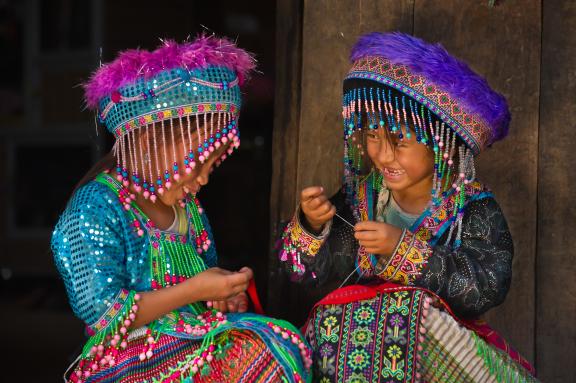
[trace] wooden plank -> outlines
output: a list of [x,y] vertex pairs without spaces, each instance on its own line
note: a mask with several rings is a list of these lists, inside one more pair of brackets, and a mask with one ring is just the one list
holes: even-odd
[[403,1],[388,0],[384,1],[356,1],[314,0],[305,2],[303,33],[302,94],[302,108],[300,122],[300,142],[298,154],[298,173],[297,186],[298,190],[311,185],[323,185],[330,195],[340,188],[342,180],[342,140],[343,132],[341,116],[342,81],[350,66],[349,59],[350,49],[361,34],[374,31],[384,31],[399,30],[408,32],[412,31],[412,20],[413,0]]
[[534,0],[527,1],[511,0],[500,2],[498,6],[489,9],[486,1],[436,0],[416,0],[414,23],[415,35],[430,41],[439,41],[452,53],[471,64],[472,68],[487,77],[489,83],[507,97],[512,113],[512,122],[508,138],[480,156],[478,168],[479,178],[491,186],[505,213],[513,235],[515,246],[512,287],[504,304],[488,313],[486,319],[515,347],[529,360],[534,360],[535,275],[537,171],[538,119],[540,56],[541,2]]
[[272,144],[272,175],[270,200],[271,252],[269,258],[269,280],[267,313],[274,316],[288,317],[289,307],[280,297],[283,292],[290,291],[289,281],[284,280],[279,277],[279,262],[275,247],[275,243],[279,237],[282,225],[293,213],[296,196],[297,160],[300,106],[301,71],[302,49],[302,2],[290,0],[276,0],[276,66],[275,79],[276,83],[274,113],[274,126]]
[[303,33],[302,92],[302,106],[300,120],[297,185],[297,190],[313,185],[322,185],[330,194],[335,192],[340,185],[342,146],[341,97],[342,80],[349,66],[348,59],[349,51],[359,32],[361,1],[346,2],[330,0],[311,0],[305,2]]
[[569,1],[554,0],[543,2],[543,19],[542,57],[538,177],[538,219],[537,274],[536,357],[539,376],[544,382],[576,382],[576,370],[574,366],[576,351],[576,328],[574,324],[576,313],[575,275],[576,271],[576,248],[570,245],[570,240],[576,236],[576,206],[574,202],[576,155],[573,136],[576,128],[573,117],[576,113],[576,104],[573,96],[576,92],[576,3]]

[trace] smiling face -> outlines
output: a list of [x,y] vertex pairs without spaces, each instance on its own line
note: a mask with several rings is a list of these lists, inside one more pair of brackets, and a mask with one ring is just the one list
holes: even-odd
[[[218,143],[214,145],[213,150],[203,162],[199,161],[200,155],[197,150],[199,146],[199,141],[205,137],[200,137],[198,132],[209,131],[215,128],[210,126],[211,121],[207,120],[207,130],[204,130],[203,122],[198,124],[199,129],[191,129],[189,133],[185,133],[186,129],[181,129],[178,121],[173,121],[173,127],[166,123],[164,131],[158,126],[142,131],[139,137],[139,145],[143,150],[142,159],[136,150],[133,155],[137,157],[140,164],[146,164],[145,170],[147,175],[151,172],[155,181],[165,168],[171,170],[175,162],[178,167],[178,176],[176,180],[170,171],[170,187],[164,184],[162,193],[157,192],[157,200],[165,205],[170,206],[176,205],[181,200],[185,198],[187,194],[195,194],[208,183],[210,174],[219,160],[223,159],[231,145],[233,145],[233,140],[229,140],[224,144]],[[194,149],[195,166],[191,169],[186,169],[185,163],[186,157],[189,153],[190,147]]]
[[373,164],[383,175],[387,187],[394,192],[399,192],[417,195],[431,192],[434,167],[434,159],[433,152],[425,145],[417,142],[414,133],[410,138],[398,139],[397,135],[390,133],[381,127],[377,129],[364,131],[367,153]]

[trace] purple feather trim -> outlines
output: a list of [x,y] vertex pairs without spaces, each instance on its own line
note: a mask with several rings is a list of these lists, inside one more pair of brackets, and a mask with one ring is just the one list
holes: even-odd
[[407,66],[413,73],[421,75],[440,87],[470,111],[479,115],[489,124],[493,131],[492,143],[501,139],[507,135],[510,121],[510,114],[506,100],[502,95],[492,90],[485,79],[471,70],[466,63],[453,57],[439,44],[429,44],[418,38],[398,32],[390,33],[381,33],[375,32],[361,36],[352,49],[350,57],[352,62],[367,56],[380,56],[388,59],[394,64],[401,64]]
[[162,71],[183,67],[190,70],[212,66],[219,66],[226,67],[236,72],[241,85],[255,66],[255,60],[253,56],[244,50],[239,48],[231,41],[225,38],[217,38],[213,36],[201,35],[193,41],[180,44],[170,40],[163,41],[162,45],[153,51],[134,49],[121,52],[115,60],[99,68],[84,86],[87,105],[91,108],[96,108],[100,99],[109,95],[120,88],[133,82],[141,77],[149,78]]

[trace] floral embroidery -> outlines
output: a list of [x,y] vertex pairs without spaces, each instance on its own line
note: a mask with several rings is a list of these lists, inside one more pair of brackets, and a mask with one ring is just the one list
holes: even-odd
[[354,319],[360,324],[367,324],[373,320],[374,320],[375,314],[373,310],[368,306],[364,306],[354,312]]
[[352,343],[356,346],[367,346],[372,340],[373,335],[374,335],[372,331],[366,327],[359,327],[352,331]]

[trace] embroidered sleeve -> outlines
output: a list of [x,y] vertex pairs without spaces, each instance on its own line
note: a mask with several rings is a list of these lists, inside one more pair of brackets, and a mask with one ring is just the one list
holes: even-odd
[[400,239],[394,251],[388,260],[383,266],[379,261],[376,266],[376,271],[379,277],[385,280],[404,285],[414,285],[415,281],[421,274],[423,269],[432,253],[431,247],[425,242],[420,240],[410,231],[404,230]]
[[324,242],[328,236],[331,226],[331,221],[327,223],[319,235],[315,235],[309,232],[303,225],[300,219],[301,212],[299,208],[294,216],[285,228],[281,239],[282,243],[280,251],[280,260],[290,266],[291,273],[295,279],[300,279],[306,272],[306,268],[305,264],[308,259],[316,256]]
[[429,289],[443,298],[457,314],[466,317],[477,316],[481,314],[503,302],[510,286],[512,269],[513,245],[511,236],[504,216],[499,206],[493,198],[484,198],[470,203],[466,208],[462,231],[462,243],[458,248],[454,249],[451,244],[444,244],[446,236],[440,239],[439,244],[435,246],[419,278],[415,281],[416,285]]

